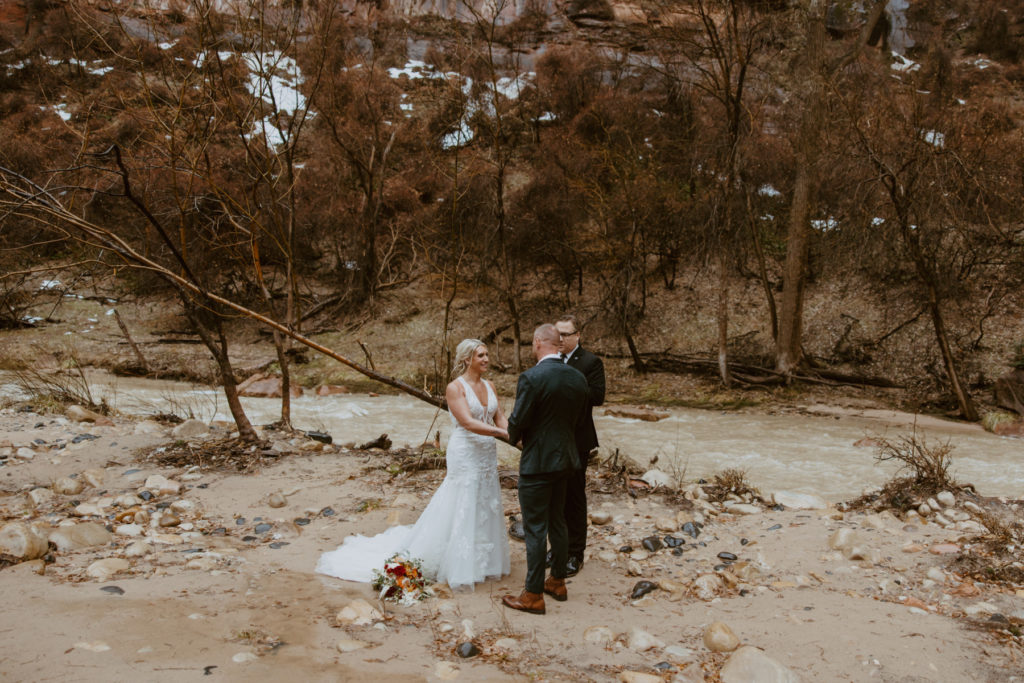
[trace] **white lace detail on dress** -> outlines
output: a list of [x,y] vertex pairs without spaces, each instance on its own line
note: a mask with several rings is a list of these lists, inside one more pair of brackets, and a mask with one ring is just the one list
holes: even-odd
[[[413,527],[394,527],[374,537],[351,536],[337,550],[322,554],[316,572],[358,581],[371,581],[373,569],[382,567],[385,560],[396,552],[421,560],[426,575],[435,581],[448,583],[453,589],[472,589],[473,584],[508,574],[510,570],[509,546],[505,532],[497,470],[497,455],[495,439],[468,431],[452,416],[452,432],[447,445],[446,457],[447,475]],[[492,425],[498,402],[493,389],[487,384],[487,407],[481,404],[476,394],[463,378],[459,377],[471,416]]]

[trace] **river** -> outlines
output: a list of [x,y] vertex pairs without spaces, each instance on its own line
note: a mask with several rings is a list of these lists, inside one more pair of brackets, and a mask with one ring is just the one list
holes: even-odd
[[[604,415],[605,406],[595,410],[595,420],[603,453],[618,451],[645,466],[657,457],[656,468],[689,480],[708,477],[727,467],[744,469],[750,482],[765,492],[781,489],[816,493],[832,501],[847,500],[886,481],[896,469],[891,463],[876,463],[874,448],[853,446],[861,438],[909,434],[916,419],[918,432],[930,445],[948,441],[953,447],[953,473],[958,481],[973,483],[980,494],[1024,497],[1024,440],[995,436],[974,425],[881,410],[855,411],[811,406],[806,413],[770,414],[755,411],[729,412],[681,408],[659,409],[670,417],[654,422]],[[443,443],[450,429],[448,414],[410,396],[353,394],[320,397],[308,393],[292,402],[293,423],[297,428],[328,432],[337,443],[364,443],[386,432],[396,446],[421,444],[440,430]],[[95,372],[88,377],[95,394],[121,413],[141,415],[171,412],[208,421],[230,419],[221,391],[173,381],[121,378]],[[279,418],[279,399],[244,398],[242,402],[253,424],[266,424]],[[501,443],[503,461],[511,459],[515,451]],[[512,399],[501,399],[506,415],[512,408]]]

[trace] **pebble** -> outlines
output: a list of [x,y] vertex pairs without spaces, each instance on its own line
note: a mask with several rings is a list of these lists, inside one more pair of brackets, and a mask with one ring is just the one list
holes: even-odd
[[685,544],[685,540],[671,535],[668,535],[663,538],[664,545],[670,548],[677,548]]
[[696,524],[697,523],[690,521],[692,522],[687,522],[682,525],[681,530],[683,533],[695,539],[699,536],[700,530]]
[[623,683],[660,683],[664,680],[661,676],[630,670],[626,670],[619,673],[619,676],[618,680]]
[[256,654],[249,652],[240,652],[233,655],[232,660],[233,662],[241,664],[250,663],[255,661],[259,658]]
[[842,528],[835,531],[830,537],[828,543],[829,547],[834,550],[844,550],[856,544],[858,539],[854,531],[848,528]]
[[679,527],[675,519],[666,517],[659,517],[655,523],[655,528],[660,531],[664,531],[669,532],[674,531]]
[[645,550],[636,550],[630,553],[630,558],[638,562],[646,560],[650,557],[650,553]]
[[155,492],[159,495],[175,495],[179,493],[182,484],[168,479],[161,475],[151,475],[145,480],[144,489]]
[[170,503],[169,509],[178,514],[185,514],[196,513],[198,509],[196,504],[193,501],[185,499],[181,499]]
[[946,579],[946,575],[944,571],[937,567],[930,567],[927,572],[926,575],[928,578],[938,583],[944,583]]
[[641,580],[635,584],[630,595],[630,599],[638,599],[659,588],[658,584],[647,580]]
[[724,561],[732,562],[738,560],[737,556],[733,553],[725,551],[717,553],[718,558]]
[[739,646],[740,640],[731,629],[725,624],[721,622],[712,622],[705,630],[703,636],[704,645],[710,650],[714,652],[731,652]]
[[960,546],[953,543],[945,543],[933,545],[929,548],[929,553],[938,555],[953,554],[960,552]]
[[118,586],[110,585],[112,586],[105,586],[100,588],[101,591],[114,595],[122,595],[126,592]]
[[89,642],[79,642],[74,644],[73,648],[93,652],[103,652],[108,651],[112,648],[107,644],[101,641],[93,641]]
[[94,469],[88,469],[82,472],[81,477],[86,484],[94,488],[100,488],[104,482],[104,472],[103,470],[92,468]]
[[741,515],[749,515],[761,513],[761,508],[756,505],[745,503],[732,503],[725,506],[725,511],[732,514]]
[[272,508],[279,508],[283,507],[287,504],[287,500],[283,494],[279,492],[275,492],[270,494],[267,500],[267,504]]
[[660,538],[656,536],[651,536],[643,539],[641,543],[644,549],[650,552],[655,552],[664,547]]
[[195,419],[189,419],[174,427],[171,432],[173,437],[177,439],[186,439],[200,437],[209,434],[209,427],[202,421]]
[[50,489],[41,487],[32,490],[27,494],[29,499],[34,506],[42,506],[52,501],[55,497],[54,492]]
[[632,650],[639,652],[646,651],[652,649],[665,647],[665,643],[658,639],[648,632],[637,627],[633,627],[626,636],[626,645]]
[[142,557],[152,552],[152,547],[147,541],[135,541],[128,545],[125,549],[123,553],[125,557]]
[[590,512],[590,523],[599,526],[603,526],[612,520],[612,514],[606,510],[598,510],[595,512]]
[[86,574],[99,580],[104,581],[116,574],[130,570],[130,564],[127,560],[119,558],[107,558],[95,561],[86,568]]
[[382,613],[365,600],[361,599],[355,599],[343,608],[336,616],[336,621],[340,623],[346,623],[354,625],[366,625],[384,618]]
[[290,544],[289,542],[282,541],[278,541],[269,544],[269,547],[273,549],[279,549]]
[[600,645],[608,645],[614,640],[615,636],[611,629],[605,626],[593,626],[586,629],[583,634],[584,641],[588,643]]
[[339,652],[344,653],[350,652],[368,647],[368,643],[354,639],[345,638],[338,641],[336,648]]
[[954,494],[948,491],[943,491],[935,496],[936,500],[942,505],[947,508],[955,506],[956,500]]
[[76,495],[84,489],[84,482],[78,478],[62,477],[53,482],[53,491],[58,494],[65,495]]
[[695,592],[698,598],[705,600],[710,600],[714,598],[718,591],[722,589],[724,582],[722,578],[715,574],[704,574],[696,578],[693,583]]
[[722,683],[800,683],[800,676],[767,655],[761,650],[752,646],[742,646],[733,653],[722,667],[719,674]]
[[29,448],[25,447],[20,447],[13,453],[14,457],[23,460],[32,460],[35,456],[35,451]]
[[471,641],[467,641],[458,644],[455,650],[458,655],[463,658],[470,658],[478,655],[482,652],[477,645]]
[[827,509],[830,505],[821,497],[814,494],[801,493],[786,491],[777,491],[771,495],[771,499],[774,504],[780,504],[790,509],[802,510],[815,509]]
[[143,527],[139,524],[131,523],[133,524],[123,524],[116,527],[115,534],[130,537],[137,537],[142,535],[143,531]]

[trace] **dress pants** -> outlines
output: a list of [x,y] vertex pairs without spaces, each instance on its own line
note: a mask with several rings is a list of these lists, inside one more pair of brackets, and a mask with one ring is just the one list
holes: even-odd
[[552,555],[551,576],[555,578],[565,578],[567,573],[566,566],[568,555],[568,537],[564,514],[567,481],[572,470],[558,472],[524,475],[519,477],[518,492],[525,535],[527,566],[525,590],[532,593],[542,594],[545,577],[547,546],[550,541]]
[[568,536],[568,556],[582,559],[586,548],[587,532],[586,464],[586,453],[581,458],[582,467],[571,472],[567,481],[567,485],[564,512]]

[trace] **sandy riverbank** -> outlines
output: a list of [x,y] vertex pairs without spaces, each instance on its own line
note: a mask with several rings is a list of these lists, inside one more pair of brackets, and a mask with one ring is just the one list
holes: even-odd
[[[994,623],[1017,629],[1024,619],[1024,590],[978,583],[955,574],[950,555],[933,553],[970,535],[931,524],[907,523],[885,513],[758,508],[723,511],[717,506],[656,490],[627,495],[620,479],[594,471],[590,511],[608,513],[609,522],[592,526],[585,569],[569,582],[569,601],[549,604],[545,617],[502,609],[500,595],[520,590],[525,569],[523,545],[512,540],[512,575],[466,594],[447,593],[413,606],[368,613],[367,624],[355,624],[338,613],[380,608],[368,587],[313,574],[317,557],[352,533],[371,533],[414,520],[444,473],[435,469],[392,477],[381,465],[389,456],[295,440],[293,456],[261,459],[250,474],[205,467],[169,467],[136,456],[175,441],[170,427],[118,417],[107,427],[9,410],[0,412],[0,451],[9,454],[0,472],[0,509],[4,523],[32,523],[44,534],[97,520],[117,530],[120,515],[135,495],[151,520],[173,512],[177,525],[126,527],[86,548],[51,551],[53,563],[25,562],[0,570],[0,592],[4,597],[0,669],[5,680],[190,680],[207,672],[213,680],[381,680],[404,674],[416,680],[648,680],[787,680],[779,668],[775,678],[737,678],[736,667],[756,651],[714,652],[705,644],[705,632],[714,621],[726,624],[743,646],[751,646],[804,681],[1023,681],[1021,640],[987,627]],[[71,476],[97,484],[70,495],[29,493]],[[643,539],[670,535],[686,540],[683,553],[643,550]],[[471,639],[482,653],[464,660],[453,650]],[[636,601],[629,595],[642,579],[659,587]],[[696,540],[678,530],[684,521],[705,522]],[[506,512],[518,511],[513,489],[502,489]],[[268,505],[272,493],[286,494],[283,508]],[[182,438],[201,453],[208,440]],[[738,556],[722,567],[722,552]]]

